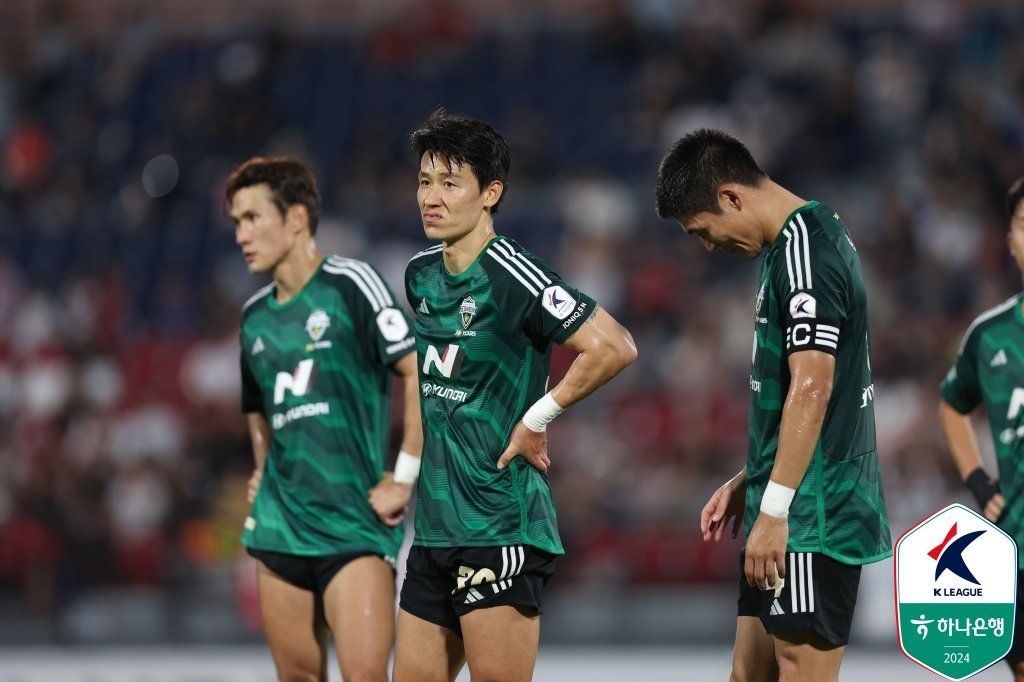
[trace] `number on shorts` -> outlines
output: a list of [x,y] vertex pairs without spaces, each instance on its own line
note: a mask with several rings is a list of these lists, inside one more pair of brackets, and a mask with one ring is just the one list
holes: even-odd
[[467,585],[476,586],[486,583],[496,581],[496,576],[494,572],[488,568],[474,569],[470,567],[462,565],[458,570],[459,576],[457,580],[457,586],[453,593],[466,589]]

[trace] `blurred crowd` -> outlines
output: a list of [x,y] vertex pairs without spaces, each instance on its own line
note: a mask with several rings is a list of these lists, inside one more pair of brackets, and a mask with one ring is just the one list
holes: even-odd
[[[223,182],[233,165],[256,153],[297,155],[316,168],[325,201],[318,245],[377,265],[398,292],[407,257],[426,246],[415,204],[415,167],[407,137],[436,105],[490,121],[508,137],[512,152],[511,181],[496,227],[550,262],[563,277],[592,295],[632,331],[641,353],[638,363],[598,395],[565,413],[551,432],[552,479],[568,554],[553,585],[675,585],[734,580],[734,544],[705,547],[696,534],[698,511],[713,490],[744,463],[755,263],[703,251],[699,243],[653,214],[653,184],[659,159],[676,137],[701,126],[721,127],[744,139],[767,173],[799,195],[833,205],[851,227],[868,277],[879,446],[894,533],[963,495],[936,430],[937,387],[973,317],[1021,289],[1021,278],[1006,251],[1003,193],[1024,168],[1024,6],[1011,2],[865,2],[856,7],[798,0],[624,0],[488,3],[379,3],[392,11],[348,22],[331,14],[318,29],[290,26],[286,17],[232,22],[232,13],[190,36],[169,28],[183,23],[134,11],[114,27],[83,15],[82,2],[11,3],[8,19],[31,21],[24,32],[6,28],[0,46],[0,601],[49,619],[92,590],[141,584],[171,591],[237,570],[251,453],[239,405],[237,330],[240,304],[265,281],[247,275],[223,211]],[[554,374],[564,372],[572,357],[559,351]]]

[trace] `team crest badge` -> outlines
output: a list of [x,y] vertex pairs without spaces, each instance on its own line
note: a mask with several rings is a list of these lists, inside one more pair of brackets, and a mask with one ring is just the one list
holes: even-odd
[[755,315],[759,315],[764,299],[766,283],[762,283],[757,295],[755,305]]
[[464,329],[467,329],[471,323],[476,313],[477,307],[475,300],[472,296],[466,296],[461,303],[459,311],[462,324]]
[[306,331],[314,342],[320,341],[330,324],[330,319],[324,310],[318,309],[313,311],[307,319],[305,326]]
[[954,503],[911,528],[897,543],[895,553],[897,624],[900,648],[912,660],[948,680],[963,680],[1002,659],[1009,650],[1013,639],[1017,572],[1017,550],[1014,541],[998,527],[974,511]]

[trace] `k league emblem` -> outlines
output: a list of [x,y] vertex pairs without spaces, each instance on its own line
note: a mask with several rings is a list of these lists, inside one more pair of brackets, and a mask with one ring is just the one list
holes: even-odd
[[464,329],[467,329],[471,323],[475,315],[477,308],[475,300],[472,296],[466,296],[461,303],[459,310],[462,324]]
[[954,504],[940,511],[908,530],[897,543],[895,553],[897,624],[900,647],[910,659],[937,674],[951,680],[964,680],[1003,658],[1009,650],[1013,640],[1017,574],[1017,547],[1009,536],[981,515],[960,504]]

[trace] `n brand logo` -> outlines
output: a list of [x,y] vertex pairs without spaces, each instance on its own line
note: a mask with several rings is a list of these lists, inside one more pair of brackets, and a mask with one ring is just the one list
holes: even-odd
[[428,345],[424,358],[422,370],[425,375],[432,375],[431,368],[436,368],[435,376],[439,375],[450,379],[458,377],[463,357],[460,348],[457,344],[449,344],[441,354],[434,345]]
[[294,396],[303,396],[309,391],[315,366],[313,359],[305,359],[299,363],[292,374],[285,372],[279,372],[276,376],[274,395],[274,405],[281,404],[284,399],[286,391],[290,391]]
[[1010,420],[1016,419],[1022,407],[1024,407],[1024,388],[1017,387],[1013,390],[1007,414],[1007,419]]

